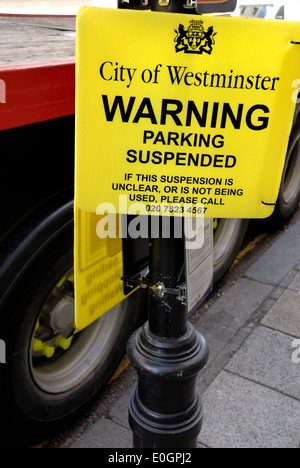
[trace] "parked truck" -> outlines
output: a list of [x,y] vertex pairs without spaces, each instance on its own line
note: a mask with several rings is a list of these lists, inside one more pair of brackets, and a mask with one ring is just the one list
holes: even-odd
[[[0,445],[12,439],[29,444],[46,437],[70,421],[92,400],[110,379],[123,356],[128,337],[145,316],[144,297],[139,290],[84,330],[77,330],[74,321],[73,226],[74,131],[75,95],[75,17],[27,16],[2,15],[0,19],[0,106],[1,192],[0,255],[0,333],[1,345],[5,344],[5,359],[0,359],[0,416],[3,429]],[[300,114],[296,112],[279,199],[276,209],[276,223],[284,223],[297,208],[300,197],[300,159],[299,154]],[[214,266],[215,282],[224,277],[241,246],[248,226],[248,220],[222,220],[214,222]]]

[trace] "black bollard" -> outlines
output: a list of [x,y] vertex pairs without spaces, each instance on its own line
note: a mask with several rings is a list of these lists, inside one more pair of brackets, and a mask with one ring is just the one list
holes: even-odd
[[[158,236],[149,240],[149,261],[150,277],[148,283],[148,320],[145,325],[135,332],[128,341],[127,353],[131,363],[138,373],[138,385],[131,397],[129,405],[129,421],[133,434],[133,448],[196,448],[198,436],[202,426],[203,410],[201,399],[196,386],[197,375],[207,362],[208,350],[203,336],[188,322],[186,306],[178,289],[180,275],[184,262],[184,239],[175,237],[175,219],[171,217],[169,238],[163,238],[162,217],[156,217]],[[182,13],[196,13],[196,1],[190,0],[118,0],[120,8],[138,9]]]
[[[149,288],[149,311],[148,322],[141,328],[133,334],[128,343],[127,352],[131,363],[138,373],[138,385],[131,398],[129,408],[129,418],[130,426],[133,432],[133,447],[138,448],[197,448],[197,440],[202,424],[203,412],[201,399],[196,387],[196,380],[198,372],[204,367],[208,357],[208,350],[204,339],[188,321],[186,307],[183,302],[179,300],[175,292],[177,288],[180,274],[184,260],[184,239],[176,239],[172,234],[174,223],[174,217],[171,221],[171,237],[166,239],[161,236],[150,241],[150,282],[153,286]],[[161,235],[162,233],[162,219],[158,217]]]

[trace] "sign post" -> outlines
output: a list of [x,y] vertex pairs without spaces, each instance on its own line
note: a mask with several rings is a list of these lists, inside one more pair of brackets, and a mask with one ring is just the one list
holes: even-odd
[[[151,9],[157,13],[126,12],[86,7],[77,17],[77,74],[75,224],[75,323],[86,326],[124,297],[120,289],[119,272],[122,262],[120,236],[113,242],[106,242],[106,226],[112,218],[117,229],[116,215],[137,216],[132,225],[141,227],[144,219],[151,221],[150,236],[147,225],[145,231],[149,240],[149,275],[132,278],[131,284],[148,288],[148,322],[128,340],[128,355],[138,374],[138,385],[130,400],[129,417],[135,448],[195,448],[203,417],[201,398],[196,388],[197,375],[208,360],[208,350],[204,337],[188,322],[188,312],[199,303],[195,279],[200,270],[209,281],[211,252],[209,237],[201,252],[195,247],[193,253],[185,254],[187,232],[186,219],[221,218],[263,218],[271,215],[276,203],[295,106],[292,97],[299,73],[300,53],[300,27],[297,23],[200,16],[196,13],[232,11],[236,2],[228,0],[119,0],[119,8],[127,10]],[[88,246],[82,241],[92,239],[96,222],[98,236],[105,241]],[[186,301],[182,277],[183,270],[192,295]],[[210,232],[209,222],[197,232]],[[98,258],[104,259],[105,272],[98,265]],[[128,243],[122,259],[130,258]],[[198,268],[203,259],[207,262],[202,270]],[[180,13],[176,15],[165,15],[160,12]],[[97,215],[103,216],[97,224]],[[130,267],[124,270],[130,276]]]
[[131,397],[129,408],[129,420],[133,435],[133,444],[135,448],[196,448],[198,435],[202,425],[203,412],[201,399],[196,387],[197,374],[207,362],[208,350],[204,338],[189,322],[185,302],[179,300],[178,280],[184,263],[184,240],[173,236],[175,219],[171,217],[171,234],[169,238],[163,238],[162,217],[156,217],[160,236],[150,240],[150,254],[149,261],[150,275],[148,322],[133,334],[128,343],[127,353],[131,363],[138,372],[138,385]]
[[[171,216],[170,235],[166,239],[163,230],[163,218],[160,216],[153,218],[156,222],[159,236],[150,240],[149,259],[150,285],[148,299],[148,320],[144,326],[132,335],[127,345],[127,353],[131,363],[138,372],[138,385],[131,397],[129,407],[129,420],[133,435],[133,447],[138,448],[196,448],[198,436],[202,426],[203,412],[201,397],[196,387],[196,379],[199,372],[205,365],[208,359],[208,349],[204,338],[188,321],[187,306],[184,300],[179,301],[180,295],[178,288],[180,274],[185,263],[184,236],[175,239],[175,218]],[[151,1],[152,9],[158,11],[183,12],[196,13],[195,2],[171,1]],[[120,0],[120,7],[124,6],[124,2]]]

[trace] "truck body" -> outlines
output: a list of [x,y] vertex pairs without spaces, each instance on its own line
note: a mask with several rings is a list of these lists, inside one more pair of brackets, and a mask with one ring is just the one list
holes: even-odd
[[2,178],[1,191],[2,199],[6,201],[1,206],[1,238],[12,224],[16,223],[44,199],[73,185],[72,165],[74,157],[75,72],[75,18],[1,16],[0,21],[0,45],[1,49],[0,70],[0,77],[2,84],[2,97],[0,105],[0,119],[2,166],[1,172]]

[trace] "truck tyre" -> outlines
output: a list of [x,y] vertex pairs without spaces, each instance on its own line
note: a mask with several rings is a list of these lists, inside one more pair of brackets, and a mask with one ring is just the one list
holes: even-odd
[[270,219],[270,224],[275,228],[280,228],[290,219],[297,209],[300,201],[300,116],[298,113],[298,117],[295,119],[290,138],[285,163],[283,173],[279,194],[274,213],[273,214]]
[[[73,321],[74,291],[72,278],[73,258],[73,243],[72,210],[69,210],[70,221],[60,233],[47,239],[39,246],[39,253],[34,252],[34,260],[18,281],[0,311],[0,337],[6,344],[6,362],[0,365],[0,411],[3,430],[0,445],[28,446],[43,440],[60,429],[74,418],[95,396],[113,374],[124,354],[128,338],[137,325],[142,299],[138,291],[81,332],[76,331]],[[59,344],[55,341],[58,330],[62,337]],[[68,341],[69,336],[64,336],[66,329],[73,338]]]
[[249,224],[249,220],[239,219],[215,219],[214,222],[214,283],[218,283],[225,275],[230,268],[236,257],[241,247]]

